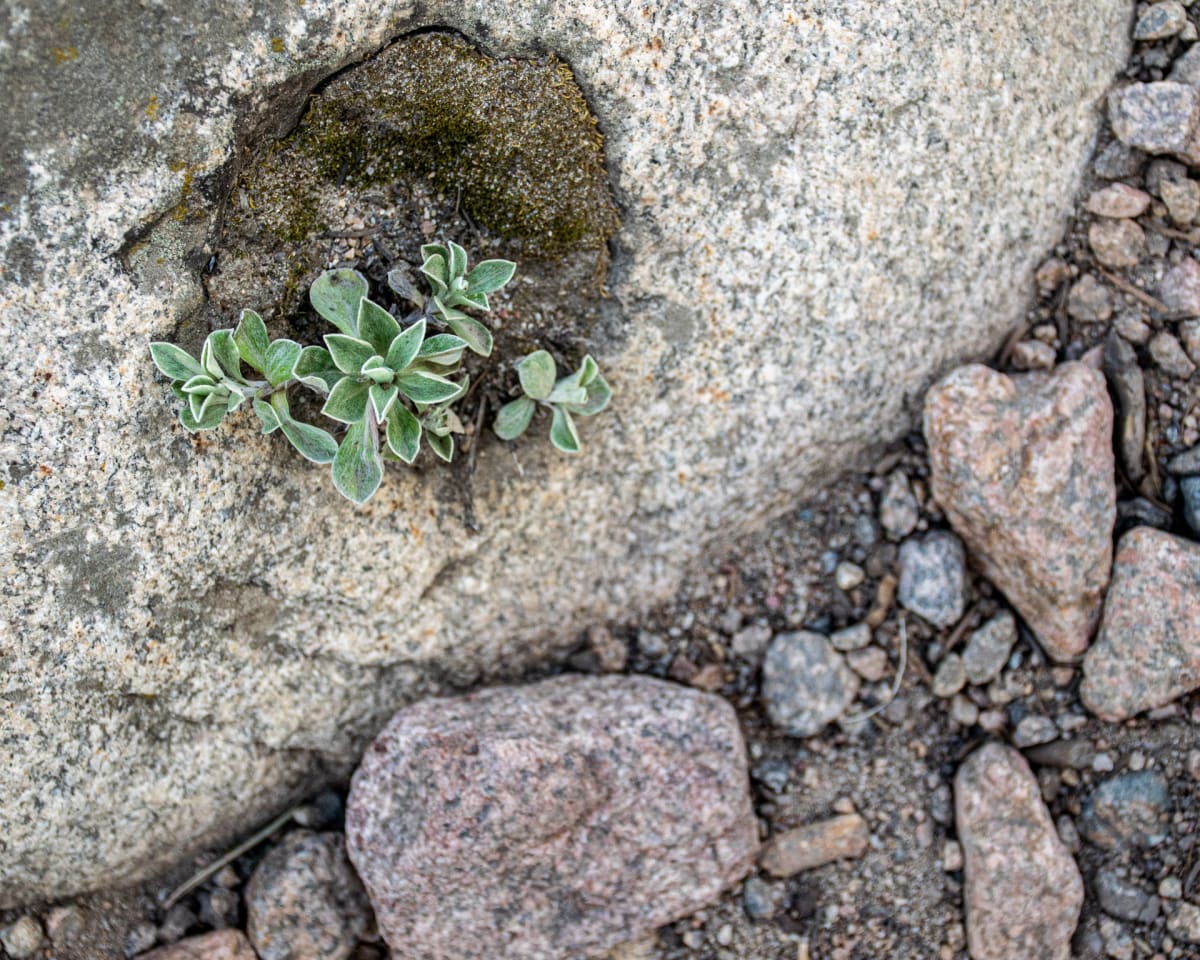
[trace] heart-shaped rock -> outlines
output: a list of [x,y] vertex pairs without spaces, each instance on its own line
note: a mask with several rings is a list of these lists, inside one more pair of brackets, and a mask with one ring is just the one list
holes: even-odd
[[1055,661],[1075,661],[1084,653],[1098,622],[1101,600],[1111,572],[1115,498],[1112,434],[1113,412],[1102,374],[1083,363],[1070,362],[1049,373],[1039,372],[1010,377],[978,364],[956,369],[928,392],[923,425],[931,462],[933,494],[987,577],[1001,589]]

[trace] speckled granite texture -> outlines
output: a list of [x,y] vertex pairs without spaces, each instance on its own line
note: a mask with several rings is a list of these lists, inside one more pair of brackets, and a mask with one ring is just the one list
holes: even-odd
[[347,810],[347,850],[369,893],[381,932],[398,960],[468,960],[501,956],[531,960],[593,956],[700,908],[750,872],[759,847],[742,736],[734,709],[717,697],[649,678],[566,676],[523,687],[501,687],[454,699],[431,699],[399,711],[370,747],[353,779]]
[[928,392],[923,426],[929,451],[934,496],[988,578],[1000,588],[1036,634],[1047,653],[1058,661],[1076,660],[1084,653],[1099,621],[1101,604],[1112,564],[1112,532],[1116,515],[1115,465],[1112,445],[1113,411],[1103,375],[1082,363],[1065,363],[1050,374],[1038,372],[1010,377],[975,363],[956,370]]
[[1104,612],[1097,641],[1083,662],[1084,679],[1079,693],[1087,708],[1105,720],[1117,722],[1146,710],[1167,704],[1200,686],[1200,548],[1195,543],[1149,527],[1138,527],[1125,534],[1118,545],[1112,583],[1105,601]]
[[[1097,105],[1126,56],[1129,3],[800,0],[790,6],[697,0],[643,6],[488,0],[418,4],[394,0],[269,0],[235,7],[210,0],[129,5],[47,0],[0,9],[0,397],[0,904],[138,877],[209,842],[221,844],[325,775],[346,774],[364,742],[398,705],[446,686],[511,675],[567,646],[588,620],[627,612],[670,588],[681,565],[719,538],[749,528],[855,462],[867,447],[910,427],[916,401],[936,374],[995,345],[1025,307],[1031,267],[1057,239],[1099,118]],[[145,343],[172,335],[199,304],[198,263],[167,249],[152,282],[134,283],[118,253],[150,223],[176,209],[205,210],[241,131],[259,140],[286,130],[310,85],[406,31],[435,24],[457,29],[500,55],[556,53],[569,63],[599,119],[624,225],[615,239],[609,323],[593,345],[617,391],[614,406],[579,458],[556,457],[544,441],[481,449],[473,482],[475,530],[447,507],[444,473],[391,471],[377,500],[361,511],[336,498],[325,476],[258,431],[249,415],[196,443],[174,424],[175,400],[153,372]]]

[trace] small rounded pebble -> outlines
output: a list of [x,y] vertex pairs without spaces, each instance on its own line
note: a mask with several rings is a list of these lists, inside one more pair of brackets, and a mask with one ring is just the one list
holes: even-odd
[[7,954],[15,960],[24,960],[34,956],[43,944],[43,930],[37,919],[26,914],[10,925],[0,930],[0,942]]
[[901,545],[899,556],[901,570],[898,591],[898,599],[902,606],[938,627],[951,627],[962,617],[966,604],[966,564],[964,547],[958,537],[947,531],[936,531],[920,539],[910,538]]
[[1048,370],[1053,368],[1057,358],[1057,354],[1053,347],[1048,344],[1035,340],[1026,340],[1018,343],[1012,351],[1012,364],[1016,369],[1025,371],[1032,370]]
[[1158,885],[1158,892],[1161,897],[1165,899],[1175,900],[1182,897],[1182,883],[1179,877],[1171,875],[1163,878]]
[[942,659],[934,676],[932,685],[933,693],[940,698],[951,698],[966,686],[967,678],[966,671],[961,657],[958,653],[951,652]]
[[1171,180],[1163,181],[1161,189],[1161,197],[1168,209],[1171,219],[1181,226],[1189,226],[1200,213],[1200,183],[1190,179]]
[[803,737],[814,736],[844,712],[857,695],[860,681],[825,637],[807,630],[777,635],[768,650],[763,669],[762,696],[772,723],[792,736]]
[[1110,218],[1135,218],[1144,213],[1151,203],[1151,196],[1145,192],[1122,183],[1115,183],[1091,193],[1086,203],[1086,209],[1093,214]]
[[907,476],[902,471],[896,470],[889,475],[880,501],[879,514],[880,522],[887,536],[894,541],[899,541],[913,532],[919,520],[919,508]]
[[967,697],[959,693],[954,696],[951,702],[950,713],[951,717],[955,722],[964,727],[974,726],[979,720],[979,707]]
[[1185,352],[1178,339],[1170,333],[1160,332],[1153,337],[1149,344],[1149,351],[1152,358],[1159,367],[1170,375],[1187,379],[1195,370],[1195,366]]
[[1152,334],[1151,328],[1143,321],[1138,318],[1130,316],[1123,316],[1114,323],[1114,328],[1123,339],[1135,345],[1143,345],[1148,342]]
[[1029,747],[1050,742],[1058,737],[1058,728],[1050,718],[1032,714],[1024,717],[1020,720],[1013,734],[1013,744],[1019,748]]
[[1133,34],[1135,40],[1148,41],[1165,39],[1179,34],[1189,22],[1185,8],[1178,0],[1161,0],[1147,7],[1137,20]]
[[870,627],[865,623],[859,623],[834,632],[829,638],[835,649],[839,651],[845,652],[859,649],[868,645],[872,639],[872,633]]
[[751,919],[758,920],[770,918],[780,909],[786,896],[784,885],[758,876],[752,876],[743,883],[743,905],[746,913]]
[[840,562],[837,567],[835,573],[835,581],[838,588],[843,591],[848,591],[862,584],[865,578],[865,573],[862,568],[851,562]]
[[1088,232],[1089,244],[1098,261],[1103,265],[1112,269],[1136,266],[1143,252],[1145,243],[1145,234],[1141,227],[1131,220],[1116,220],[1107,219],[1091,223]]
[[1159,283],[1157,291],[1159,299],[1173,312],[1200,315],[1200,262],[1190,257],[1186,257],[1167,271]]
[[943,846],[942,859],[943,869],[947,872],[955,872],[963,869],[963,856],[961,844],[954,840],[946,840]]
[[852,670],[865,680],[873,683],[881,680],[889,673],[889,660],[886,652],[879,647],[872,646],[857,650],[846,653],[846,661]]
[[1090,274],[1084,274],[1071,288],[1068,294],[1066,307],[1069,315],[1082,321],[1105,321],[1111,317],[1113,312],[1112,297],[1109,288]]

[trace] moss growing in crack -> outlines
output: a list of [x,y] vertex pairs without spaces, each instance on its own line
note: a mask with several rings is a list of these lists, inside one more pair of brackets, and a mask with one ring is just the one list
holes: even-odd
[[235,209],[256,217],[280,239],[295,242],[324,227],[319,213],[321,189],[335,185],[361,191],[407,179],[422,177],[449,196],[461,195],[462,208],[481,225],[506,238],[519,241],[526,254],[543,257],[602,247],[617,227],[618,216],[607,187],[600,132],[567,66],[559,61],[494,60],[454,37],[431,33],[400,41],[372,60],[335,78],[314,100],[296,133],[273,147],[241,180]]

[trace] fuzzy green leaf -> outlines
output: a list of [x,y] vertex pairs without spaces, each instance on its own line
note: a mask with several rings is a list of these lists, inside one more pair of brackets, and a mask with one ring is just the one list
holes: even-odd
[[[429,243],[421,245],[420,251],[423,261],[428,262],[429,259],[435,256],[441,256],[444,265],[448,264],[450,256],[448,250],[444,245],[437,243]],[[446,279],[444,273],[442,279]]]
[[466,340],[452,334],[438,334],[424,340],[416,357],[423,362],[444,366],[449,366],[458,362],[467,346]]
[[516,264],[510,261],[496,259],[483,261],[476,265],[467,276],[467,292],[470,296],[495,292],[505,286],[512,278],[515,272]]
[[547,351],[539,350],[523,359],[518,365],[517,370],[522,388],[526,395],[536,400],[547,399],[555,386],[556,366],[552,357]]
[[395,384],[405,396],[417,403],[430,404],[442,402],[458,395],[460,391],[460,385],[435,374],[419,371],[409,371],[397,376]]
[[263,433],[268,435],[280,427],[280,420],[274,408],[270,403],[260,399],[253,400],[253,409],[263,423]]
[[243,310],[233,336],[234,341],[242,360],[258,373],[265,373],[267,362],[267,352],[270,345],[268,333],[264,322],[260,315],[249,309]]
[[466,276],[467,271],[468,259],[465,249],[453,241],[448,241],[449,256],[447,260],[448,274],[448,283],[452,284],[455,279]]
[[186,402],[189,395],[184,392],[183,387],[184,381],[180,381],[176,380],[171,383],[171,389],[177,398]]
[[217,385],[213,378],[206,374],[200,374],[190,378],[183,383],[181,388],[184,394],[190,395],[194,394],[203,397],[208,395],[217,389]]
[[599,366],[590,354],[584,357],[580,367],[575,375],[575,382],[580,386],[586,388],[599,374]]
[[423,343],[426,331],[426,320],[421,319],[402,332],[397,334],[386,349],[386,365],[399,374],[407,368],[418,354]]
[[365,362],[361,374],[368,377],[376,384],[389,384],[394,380],[395,372],[390,368],[382,357],[376,356]]
[[203,345],[201,353],[201,366],[206,373],[218,380],[223,379],[224,373],[214,354],[212,333],[206,339]]
[[555,384],[554,388],[546,399],[551,403],[576,404],[582,404],[586,402],[586,392],[585,388],[578,386],[568,377]]
[[452,308],[443,308],[443,318],[454,333],[466,342],[468,346],[474,353],[485,357],[490,356],[493,348],[493,336],[489,329],[480,321]]
[[593,416],[606,408],[611,398],[612,393],[609,385],[603,376],[597,375],[585,388],[586,398],[581,404],[563,404],[569,412],[582,416]]
[[455,445],[453,435],[440,436],[428,431],[425,434],[428,445],[439,458],[447,462],[452,462]]
[[358,382],[350,377],[345,377],[333,387],[322,409],[323,414],[342,423],[351,424],[359,422],[364,418],[369,397],[369,384]]
[[359,272],[349,269],[325,271],[313,284],[309,293],[310,301],[317,313],[347,336],[358,336],[357,323],[359,304],[369,291],[367,281]]
[[293,370],[293,375],[302,383],[321,392],[326,393],[345,375],[336,368],[328,351],[320,346],[309,346],[303,348]]
[[555,406],[553,410],[553,416],[550,437],[552,444],[561,451],[571,453],[579,452],[580,444],[573,421],[569,413],[561,407]]
[[230,329],[221,329],[211,333],[209,338],[212,343],[212,350],[213,356],[225,373],[234,380],[244,383],[240,365],[241,357],[233,337],[234,331]]
[[388,273],[387,278],[388,286],[402,299],[415,303],[420,307],[424,306],[425,299],[416,288],[408,274],[407,269],[395,268]]
[[383,423],[392,404],[398,399],[398,389],[392,385],[385,386],[377,385],[371,385],[369,389],[370,400],[375,413],[375,418],[379,423]]
[[[446,270],[446,264],[445,257],[439,253],[427,254],[425,261],[419,269],[429,280],[435,295],[439,295],[447,291]],[[428,249],[428,245],[421,250]]]
[[372,357],[377,355],[370,343],[357,338],[339,334],[327,334],[324,339],[334,364],[341,371],[348,374],[359,374],[364,364]]
[[389,410],[386,425],[386,435],[388,446],[405,463],[411,464],[418,455],[422,430],[420,422],[408,409],[398,402],[394,402]]
[[503,440],[511,440],[517,438],[528,428],[536,408],[535,401],[525,396],[504,405],[498,412],[493,425],[494,432]]
[[204,372],[200,363],[188,353],[176,345],[166,342],[153,342],[149,345],[153,361],[161,372],[172,379],[185,381],[196,375]]
[[387,353],[389,345],[400,332],[400,325],[387,310],[370,300],[365,298],[360,302],[358,318],[358,337],[372,345],[376,354],[383,356]]
[[227,398],[215,397],[211,395],[206,397],[201,405],[198,413],[189,406],[184,406],[180,412],[180,420],[185,429],[193,433],[214,428],[220,423],[227,410],[226,404]]
[[335,439],[327,432],[313,425],[288,417],[280,417],[280,430],[295,449],[309,461],[320,464],[331,463],[338,452],[338,445]]
[[373,423],[361,421],[352,425],[343,439],[333,460],[332,475],[334,485],[340,493],[357,504],[361,504],[368,500],[378,488],[382,480],[383,470],[378,448],[378,432]]
[[279,339],[270,343],[266,356],[266,364],[264,372],[272,386],[278,386],[284,383],[292,377],[295,366],[301,355],[302,349],[298,343],[289,339]]

